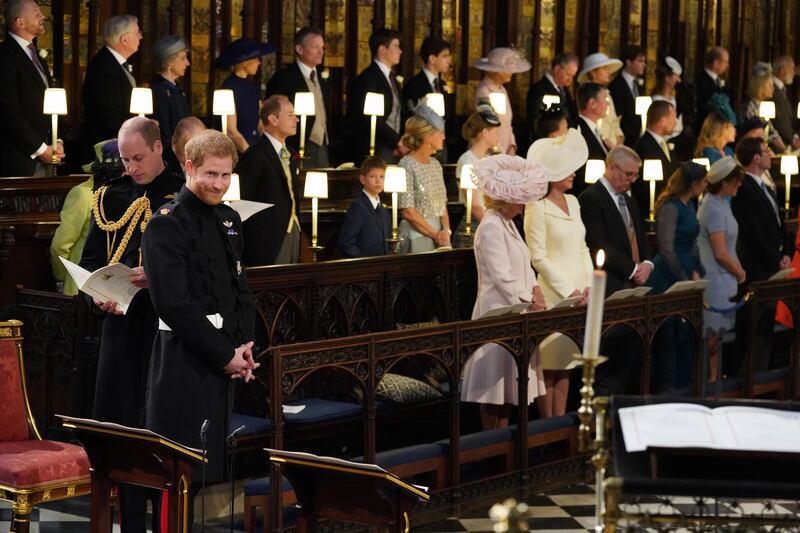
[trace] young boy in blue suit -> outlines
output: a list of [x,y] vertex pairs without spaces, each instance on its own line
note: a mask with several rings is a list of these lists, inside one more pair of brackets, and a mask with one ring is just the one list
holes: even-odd
[[383,190],[386,164],[380,157],[374,156],[366,158],[361,166],[359,179],[363,186],[362,192],[352,202],[347,212],[339,234],[338,245],[344,257],[361,257],[383,255],[389,254],[389,246],[386,239],[390,238],[391,227],[390,214],[380,203],[380,194]]

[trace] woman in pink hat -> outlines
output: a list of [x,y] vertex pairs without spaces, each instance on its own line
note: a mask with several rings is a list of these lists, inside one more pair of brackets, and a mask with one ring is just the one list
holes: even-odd
[[[540,199],[547,192],[547,179],[542,166],[516,156],[502,154],[483,159],[476,164],[475,171],[479,191],[485,195],[486,212],[475,234],[474,249],[478,274],[478,293],[472,316],[475,320],[494,309],[525,303],[529,311],[545,310],[545,300],[531,265],[528,249],[512,219],[523,212],[527,203]],[[479,347],[469,359],[464,369],[461,400],[479,403],[483,430],[506,427],[512,406],[518,404],[517,365],[509,352],[502,346],[492,343]],[[545,392],[537,349],[532,357],[528,371],[527,404]]]
[[489,99],[491,93],[501,93],[505,100],[505,109],[494,109],[501,121],[498,144],[501,153],[516,154],[517,146],[512,127],[513,114],[505,84],[510,82],[514,74],[528,71],[531,67],[530,63],[516,50],[512,48],[500,47],[490,51],[487,57],[477,60],[474,65],[476,69],[484,71],[484,76],[476,90],[474,100],[475,107],[483,100]]

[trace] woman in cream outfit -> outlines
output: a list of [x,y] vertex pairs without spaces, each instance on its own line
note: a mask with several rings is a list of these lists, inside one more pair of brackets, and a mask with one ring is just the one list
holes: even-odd
[[[521,214],[526,203],[539,199],[545,194],[547,183],[541,167],[522,158],[504,154],[485,158],[477,163],[475,169],[479,189],[486,197],[487,211],[476,232],[474,246],[478,277],[478,293],[472,316],[474,320],[494,309],[528,302],[530,312],[545,309],[544,298],[531,268],[528,250],[513,222],[514,216]],[[479,402],[483,429],[493,429],[507,426],[512,405],[518,404],[517,365],[508,350],[494,342],[480,347],[472,355],[465,366],[461,394],[462,401]],[[528,404],[545,392],[537,352],[532,354],[528,374]]]
[[[544,167],[549,183],[547,195],[543,199],[527,204],[524,223],[526,239],[533,266],[538,273],[538,281],[544,295],[547,308],[552,307],[565,298],[580,297],[584,305],[593,269],[590,255],[585,240],[585,231],[580,214],[580,207],[576,197],[565,192],[571,188],[576,169],[584,165],[588,156],[588,148],[580,132],[576,129],[571,129],[562,137],[541,139],[532,144],[527,159]],[[573,341],[563,334],[551,334],[540,345],[542,365],[547,394],[536,401],[541,417],[564,415],[569,384],[569,369],[576,364],[572,356],[581,352]]]

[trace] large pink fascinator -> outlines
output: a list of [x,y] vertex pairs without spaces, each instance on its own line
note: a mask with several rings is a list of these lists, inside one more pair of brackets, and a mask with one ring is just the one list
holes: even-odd
[[514,155],[500,154],[482,159],[474,166],[478,189],[491,198],[515,204],[524,204],[541,199],[547,194],[548,180],[544,167],[536,163]]

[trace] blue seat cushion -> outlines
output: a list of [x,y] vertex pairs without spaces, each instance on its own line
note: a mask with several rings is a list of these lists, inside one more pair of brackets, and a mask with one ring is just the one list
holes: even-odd
[[[471,450],[505,442],[512,441],[513,430],[515,426],[491,430],[489,430],[460,436],[460,450],[464,451]],[[449,450],[450,444],[449,439],[442,439],[435,444],[442,446],[445,453]]]
[[[263,496],[271,493],[270,486],[270,477],[261,478],[252,480],[245,484],[244,491],[245,496]],[[282,487],[282,492],[287,492],[293,490],[291,483],[284,476]]]
[[265,418],[246,415],[238,413],[232,413],[229,425],[229,433],[244,425],[245,429],[238,434],[239,438],[265,433],[269,432],[271,428],[271,422]]
[[785,379],[789,371],[789,368],[779,368],[770,370],[758,372],[755,375],[755,383],[759,384],[763,384],[781,380]]
[[[439,457],[443,455],[442,447],[437,444],[419,444],[406,447],[384,451],[376,454],[375,463],[383,468],[389,468],[435,458]],[[364,456],[351,459],[355,462],[364,462]]]
[[527,434],[530,435],[545,433],[575,426],[575,420],[573,416],[569,415],[563,415],[530,421],[528,423]]
[[335,401],[318,398],[307,398],[287,403],[287,405],[305,405],[304,409],[298,413],[292,414],[285,414],[284,417],[287,425],[294,426],[324,422],[344,418],[358,414],[363,411],[362,407],[358,404]]

